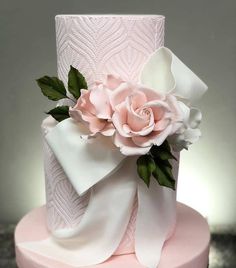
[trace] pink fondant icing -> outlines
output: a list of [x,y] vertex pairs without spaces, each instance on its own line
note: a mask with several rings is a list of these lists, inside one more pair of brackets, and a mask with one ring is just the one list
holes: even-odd
[[[123,80],[136,83],[139,82],[140,73],[144,64],[155,50],[164,45],[164,25],[165,17],[158,15],[57,15],[56,20],[57,64],[58,68],[58,76],[67,85],[67,76],[71,65],[80,70],[85,76],[90,88],[97,81],[104,81],[107,75],[111,73],[119,77]],[[78,226],[85,211],[88,204],[89,196],[89,192],[83,196],[79,196],[69,181],[53,153],[44,139],[44,158],[47,204],[47,221],[48,227],[51,231],[64,228],[73,228]],[[137,212],[136,206],[134,203],[134,210],[125,235],[115,254],[121,254],[134,252],[134,243],[135,219]],[[44,133],[48,131],[48,122],[49,128],[53,127],[47,118],[43,124],[42,128]],[[107,86],[113,88],[117,83],[110,78]]]
[[[177,206],[177,223],[175,232],[171,238],[166,243],[163,249],[160,263],[158,268],[206,268],[208,263],[209,246],[210,236],[208,225],[205,219],[198,213],[192,209],[180,203]],[[46,213],[45,206],[32,211],[23,218],[17,226],[15,233],[16,253],[16,259],[19,268],[73,268],[56,261],[48,259],[25,250],[20,249],[17,244],[21,242],[40,240],[47,238],[49,234],[46,227]],[[139,264],[134,254],[128,254],[126,255],[114,256],[102,264],[94,266],[89,266],[92,268],[118,268],[122,267],[127,268],[143,268],[145,267]]]

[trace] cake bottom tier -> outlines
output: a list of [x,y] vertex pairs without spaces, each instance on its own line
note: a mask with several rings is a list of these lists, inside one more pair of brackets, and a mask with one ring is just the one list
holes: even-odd
[[[158,268],[206,268],[208,265],[210,234],[207,222],[198,212],[182,204],[178,203],[177,208],[177,221],[176,230],[173,236],[165,243]],[[46,212],[45,207],[41,207],[35,209],[26,215],[19,223],[16,228],[15,234],[16,252],[16,260],[19,268],[76,268],[38,255],[24,249],[17,248],[17,243],[29,241],[41,240],[47,238],[49,234],[46,227]],[[139,264],[134,254],[128,254],[126,255],[114,256],[102,264],[88,267],[92,268],[143,268],[145,267]]]

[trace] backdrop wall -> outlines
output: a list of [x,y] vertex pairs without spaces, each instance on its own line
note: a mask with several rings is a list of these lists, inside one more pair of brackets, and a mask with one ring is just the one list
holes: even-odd
[[71,0],[63,1],[1,0],[0,9],[0,74],[1,78],[0,117],[1,124],[0,139],[1,156],[0,169],[0,222],[15,222],[29,210],[45,202],[42,152],[40,126],[45,111],[54,105],[43,97],[34,80],[45,74],[56,74],[56,51],[54,18],[55,14],[96,13],[141,13],[162,14],[166,16],[166,32],[165,45],[172,49],[182,60],[208,84],[209,90],[199,105],[204,115],[202,126],[203,137],[200,142],[192,146],[189,152],[182,152],[178,196],[179,200],[195,208],[208,217],[211,224],[222,225],[236,225],[236,204],[235,200],[236,180],[236,141],[235,137],[236,129],[235,119],[236,111],[236,66],[236,38],[235,34],[236,22],[236,2],[228,0],[223,1],[209,0],[182,0],[176,1],[164,0],[128,1],[90,1]]

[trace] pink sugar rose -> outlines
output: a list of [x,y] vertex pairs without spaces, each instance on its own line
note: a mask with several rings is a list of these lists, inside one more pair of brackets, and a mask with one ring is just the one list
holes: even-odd
[[116,129],[116,132],[114,140],[115,145],[120,148],[121,152],[125,155],[142,155],[147,153],[153,145],[161,145],[169,135],[172,135],[181,125],[181,112],[176,97],[168,94],[167,95],[158,93],[153,90],[141,85],[135,85],[123,82],[124,83],[120,83],[119,87],[111,93],[110,99],[111,105],[114,110],[114,113],[112,117],[112,121]]
[[181,113],[176,97],[169,94],[162,94],[141,85],[137,85],[125,82],[119,78],[109,74],[105,82],[97,82],[90,90],[81,90],[81,95],[74,107],[70,109],[70,115],[74,120],[87,123],[92,134],[100,133],[106,136],[112,136],[115,132],[114,141],[115,145],[120,148],[121,152],[125,155],[139,155],[146,154],[153,145],[161,145],[167,137],[173,134],[180,128],[182,120]]
[[95,135],[96,133],[100,133],[106,136],[111,136],[114,134],[115,130],[111,120],[113,112],[110,102],[109,96],[111,91],[118,86],[122,81],[112,75],[108,75],[105,83],[97,82],[95,86],[88,90],[81,89],[81,95],[76,104],[73,108],[70,108],[70,116],[75,120],[79,122],[86,122],[92,135]]

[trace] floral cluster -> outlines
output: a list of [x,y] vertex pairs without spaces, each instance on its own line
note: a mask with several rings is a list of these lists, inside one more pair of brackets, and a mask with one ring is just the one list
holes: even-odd
[[59,106],[47,112],[59,122],[70,117],[77,122],[86,125],[90,132],[90,138],[99,135],[110,137],[124,156],[139,155],[137,162],[137,170],[140,177],[149,187],[151,174],[162,185],[175,189],[175,182],[172,171],[171,159],[176,159],[172,151],[179,151],[183,149],[188,149],[189,145],[197,141],[202,134],[198,128],[202,118],[201,112],[196,108],[192,107],[192,103],[201,98],[207,89],[206,85],[167,48],[162,47],[153,54],[144,66],[140,76],[140,82],[136,83],[125,81],[121,78],[111,74],[107,75],[104,81],[99,81],[88,87],[85,77],[72,65],[68,74],[68,85],[67,89],[62,81],[55,77],[44,76],[36,81],[44,94],[51,100],[57,101],[66,98],[76,100],[74,106]]
[[143,155],[149,152],[153,145],[159,146],[168,138],[177,151],[187,147],[198,139],[201,131],[197,128],[201,120],[201,112],[195,108],[190,108],[182,102],[173,94],[166,94],[159,92],[140,84],[132,84],[112,75],[107,75],[105,82],[98,82],[90,89],[82,89],[80,97],[75,106],[70,108],[69,114],[75,121],[86,123],[92,135],[101,134],[107,136],[113,136],[114,143],[121,151],[125,155]]
[[140,84],[132,84],[112,75],[108,75],[105,81],[97,83],[90,90],[84,89],[81,90],[81,95],[74,107],[69,109],[69,113],[72,118],[79,122],[83,122],[87,124],[92,135],[101,134],[107,136],[114,136],[114,143],[121,151],[125,155],[143,155],[149,152],[153,145],[159,146],[168,138],[176,151],[186,148],[193,142],[197,141],[202,132],[197,128],[201,120],[201,112],[195,108],[190,108],[178,99],[175,95],[170,93],[166,94],[159,92]]

